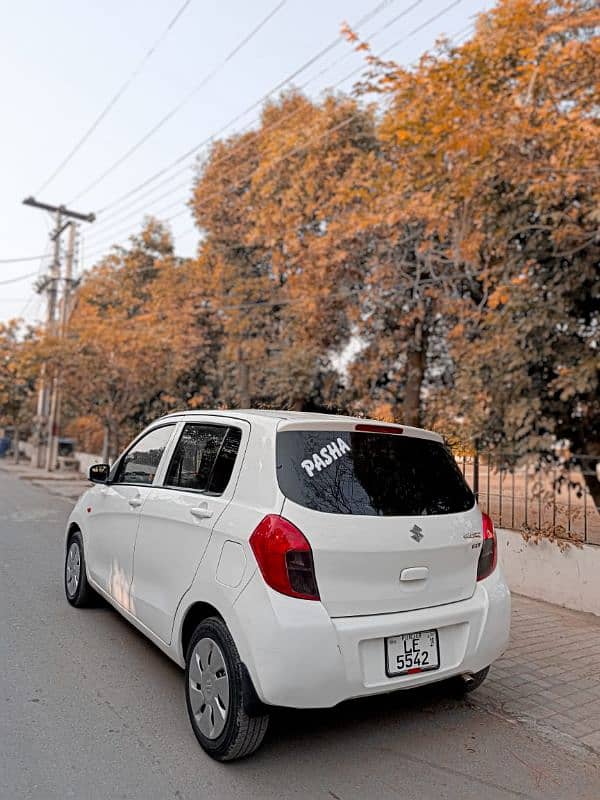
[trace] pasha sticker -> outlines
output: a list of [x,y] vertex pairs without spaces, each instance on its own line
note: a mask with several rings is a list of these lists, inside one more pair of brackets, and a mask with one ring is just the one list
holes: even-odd
[[323,469],[329,466],[336,460],[340,458],[346,453],[351,451],[350,446],[339,436],[336,441],[332,441],[325,446],[317,453],[313,453],[312,458],[306,459],[301,462],[301,466],[312,479],[315,471],[319,472]]

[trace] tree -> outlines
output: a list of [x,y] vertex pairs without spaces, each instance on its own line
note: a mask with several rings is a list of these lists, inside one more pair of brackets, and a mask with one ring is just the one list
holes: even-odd
[[[526,452],[566,437],[577,451],[600,456],[600,411],[598,391],[599,249],[600,126],[598,121],[600,53],[595,32],[600,21],[598,5],[582,0],[501,0],[493,10],[479,18],[475,36],[458,49],[442,44],[438,52],[425,56],[413,71],[371,58],[370,85],[390,99],[379,132],[394,167],[385,174],[386,202],[401,228],[411,221],[421,224],[422,235],[416,252],[435,267],[436,315],[450,356],[442,388],[421,395],[422,414],[429,423],[455,431],[461,424],[464,438],[478,438],[483,445]],[[380,204],[379,218],[386,221],[385,204]],[[599,501],[598,487],[591,479],[591,487]]]
[[[343,221],[357,199],[347,191],[347,175],[358,174],[357,166],[377,146],[372,111],[362,109],[351,99],[330,97],[321,104],[314,103],[295,91],[266,106],[258,130],[216,144],[209,160],[200,173],[194,190],[193,211],[203,235],[202,252],[208,272],[205,280],[211,291],[209,305],[222,328],[224,339],[222,365],[223,381],[222,400],[227,403],[240,402],[245,367],[250,369],[249,398],[253,403],[282,405],[296,409],[320,406],[335,399],[338,377],[332,365],[331,354],[341,349],[350,336],[350,309],[360,273],[364,243]],[[230,369],[238,361],[243,369]]]
[[183,399],[177,396],[178,378],[198,363],[201,345],[192,334],[196,317],[194,268],[174,256],[170,234],[158,223],[150,219],[139,237],[132,237],[130,249],[118,248],[84,277],[66,337],[57,347],[54,356],[62,362],[67,411],[70,417],[91,416],[100,420],[104,434],[103,455],[107,460],[123,443],[123,438],[158,415],[176,407]]
[[19,320],[11,320],[6,323],[0,323],[0,422],[13,427],[13,435],[15,462],[19,460],[19,441],[21,429],[30,422],[35,413],[35,398],[38,373],[40,364],[36,354],[36,335],[32,330],[24,331]]

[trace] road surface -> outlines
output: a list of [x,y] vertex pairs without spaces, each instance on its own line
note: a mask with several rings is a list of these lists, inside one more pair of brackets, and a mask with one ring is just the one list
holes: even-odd
[[0,639],[1,643],[0,790],[1,800],[86,798],[251,800],[282,799],[363,800],[367,798],[413,800],[512,800],[517,797],[550,800],[597,800],[600,796],[600,770],[596,756],[584,749],[564,749],[560,742],[547,740],[516,723],[478,707],[477,700],[462,703],[437,690],[404,693],[350,703],[331,711],[277,713],[263,748],[252,758],[228,765],[213,763],[199,748],[186,719],[181,671],[109,607],[76,611],[65,602],[62,583],[63,533],[71,502],[0,471]]

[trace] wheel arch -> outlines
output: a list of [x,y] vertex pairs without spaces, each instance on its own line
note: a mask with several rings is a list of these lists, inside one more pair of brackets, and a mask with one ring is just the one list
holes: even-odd
[[83,535],[80,526],[75,522],[71,522],[67,529],[65,540],[65,548],[68,548],[69,543],[73,535],[78,532]]
[[186,611],[181,624],[178,636],[178,645],[181,649],[181,653],[184,660],[186,656],[188,646],[194,631],[198,624],[209,617],[215,616],[225,621],[222,613],[213,604],[203,601],[195,601]]
[[[210,603],[202,601],[197,601],[192,604],[185,614],[180,631],[178,644],[185,660],[190,640],[198,624],[210,617],[218,617],[230,630],[225,618],[216,607]],[[258,695],[247,665],[242,661],[241,666],[241,676],[243,687],[244,708],[251,717],[260,716],[267,713],[267,708]]]

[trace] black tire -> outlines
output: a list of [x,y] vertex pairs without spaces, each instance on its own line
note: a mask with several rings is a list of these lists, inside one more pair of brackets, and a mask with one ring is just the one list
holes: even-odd
[[[244,696],[244,687],[248,685],[243,679],[242,664],[234,641],[226,625],[219,617],[209,617],[198,625],[190,641],[186,656],[185,685],[186,704],[193,731],[204,750],[214,759],[220,761],[230,761],[248,756],[260,746],[267,730],[269,719],[269,714],[249,715],[246,710],[249,698]],[[200,724],[209,725],[215,718],[214,704],[218,701],[223,708],[222,698],[217,698],[218,690],[214,687],[217,680],[227,680],[228,692],[226,707],[221,719],[216,721],[214,735],[208,736],[200,728]],[[214,652],[217,667],[222,663],[221,668],[210,674],[211,656]],[[208,648],[208,662],[202,666],[202,649]],[[207,702],[201,687],[213,697]],[[219,724],[225,726],[218,732]],[[207,715],[205,723],[203,714]]]
[[472,692],[481,686],[488,674],[490,668],[489,666],[475,673],[462,675],[452,679],[452,688],[457,696],[464,696]]
[[[69,603],[78,608],[92,605],[94,600],[95,594],[88,582],[87,578],[83,542],[80,531],[75,531],[68,539],[65,555],[64,580],[64,585],[66,597]],[[77,580],[73,581],[72,561],[70,561],[74,552],[78,554],[79,571]]]

